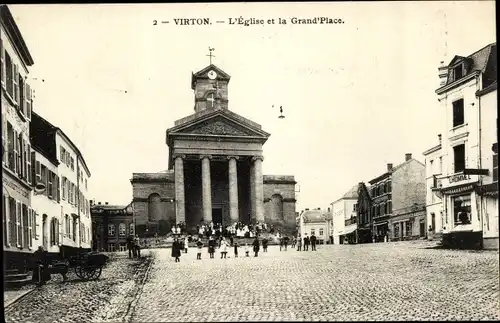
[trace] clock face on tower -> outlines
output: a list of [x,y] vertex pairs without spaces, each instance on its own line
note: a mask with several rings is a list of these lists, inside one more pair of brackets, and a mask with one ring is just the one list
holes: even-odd
[[217,77],[217,73],[215,71],[211,70],[208,72],[208,77],[213,80],[214,79]]

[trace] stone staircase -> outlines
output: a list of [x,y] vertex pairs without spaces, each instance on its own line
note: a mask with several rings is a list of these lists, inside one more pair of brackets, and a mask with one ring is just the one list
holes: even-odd
[[20,272],[16,269],[9,269],[4,272],[4,288],[7,289],[14,289],[19,288],[32,282],[30,273],[22,273]]

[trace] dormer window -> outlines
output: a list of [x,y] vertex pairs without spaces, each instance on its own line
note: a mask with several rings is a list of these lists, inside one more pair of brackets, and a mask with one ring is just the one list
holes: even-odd
[[460,65],[454,67],[453,69],[454,81],[456,81],[460,79],[464,76],[463,73],[463,66],[462,64],[458,64]]

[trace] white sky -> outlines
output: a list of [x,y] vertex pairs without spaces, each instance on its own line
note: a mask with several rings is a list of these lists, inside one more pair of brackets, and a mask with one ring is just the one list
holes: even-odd
[[[208,45],[215,48],[215,64],[232,76],[229,86],[229,109],[260,124],[272,135],[264,147],[263,174],[295,175],[300,187],[297,209],[327,206],[360,181],[368,181],[384,172],[388,163],[400,164],[408,151],[423,163],[422,152],[437,143],[440,120],[435,90],[439,83],[437,70],[440,60],[448,63],[455,54],[468,55],[495,40],[495,5],[493,1],[461,2],[432,2],[325,3],[298,4],[272,3],[117,5],[11,5],[11,10],[35,61],[30,75],[46,82],[32,82],[36,90],[35,111],[63,130],[81,149],[92,174],[89,198],[116,204],[127,204],[132,198],[130,179],[133,172],[154,172],[167,169],[168,153],[164,133],[176,120],[193,113],[194,99],[190,84],[191,73],[208,66]],[[345,20],[343,25],[271,25],[246,27],[214,24],[210,26],[175,26],[173,18],[208,17],[213,21],[241,17],[258,19],[326,16]],[[270,109],[273,104],[284,108],[285,119],[277,119],[278,111]],[[153,20],[170,20],[170,24],[153,25]]]

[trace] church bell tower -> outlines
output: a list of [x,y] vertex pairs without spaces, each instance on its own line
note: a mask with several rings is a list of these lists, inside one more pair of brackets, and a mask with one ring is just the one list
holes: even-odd
[[209,66],[196,73],[192,73],[192,89],[194,90],[195,104],[194,109],[196,113],[206,110],[213,110],[228,109],[228,85],[230,78],[230,76],[222,70],[213,64],[210,64]]

